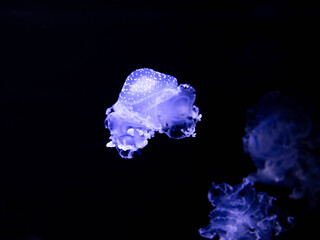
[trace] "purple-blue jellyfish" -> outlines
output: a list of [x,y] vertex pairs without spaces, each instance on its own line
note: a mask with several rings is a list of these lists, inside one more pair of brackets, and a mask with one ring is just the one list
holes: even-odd
[[288,230],[291,226],[293,222],[293,218],[286,215],[285,212],[274,206],[273,201],[276,199],[263,192],[257,193],[252,182],[247,178],[244,178],[242,183],[233,187],[225,183],[217,185],[213,183],[213,187],[209,191],[208,197],[214,209],[209,216],[211,219],[209,225],[198,230],[201,236],[210,239],[218,237],[222,240],[255,240],[262,239],[267,240],[272,239],[273,235],[277,235],[284,230]]
[[142,68],[134,71],[128,76],[120,93],[118,100],[112,107],[107,109],[106,114],[105,126],[110,130],[111,135],[107,147],[116,147],[119,153],[122,158],[133,158],[134,153],[148,144],[148,140],[154,136],[155,132],[166,133],[170,138],[179,139],[191,136],[195,137],[195,131],[196,123],[202,118],[197,107],[193,105],[196,98],[195,89],[187,84],[178,85],[177,79],[175,77],[146,68]]
[[292,190],[290,197],[297,199],[305,196],[306,194],[313,198],[320,193],[320,168],[319,155],[313,154],[320,149],[316,146],[319,139],[319,134],[315,134],[311,116],[311,108],[310,103],[300,96],[291,92],[285,92],[277,91],[269,94],[262,98],[260,102],[248,110],[247,118],[247,122],[245,130],[246,133],[243,139],[244,147],[245,152],[249,153],[257,168],[257,172],[249,177],[253,180],[268,184],[275,184],[287,187]]

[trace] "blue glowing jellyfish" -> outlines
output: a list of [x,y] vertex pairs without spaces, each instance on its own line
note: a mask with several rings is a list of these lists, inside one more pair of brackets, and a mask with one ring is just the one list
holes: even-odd
[[172,76],[168,75],[147,68],[143,68],[134,71],[128,76],[120,93],[118,100],[112,107],[107,109],[106,114],[105,125],[110,131],[111,135],[107,147],[116,147],[121,157],[126,158],[133,158],[134,153],[148,144],[148,140],[154,136],[155,132],[166,133],[170,138],[179,139],[191,136],[195,137],[195,131],[196,123],[202,118],[197,107],[193,105],[196,98],[195,89],[187,84],[178,85],[177,79]]
[[225,183],[217,185],[213,183],[213,187],[209,191],[208,197],[214,209],[209,216],[211,219],[209,225],[198,230],[201,236],[210,239],[218,237],[222,240],[256,240],[261,239],[268,240],[272,239],[273,235],[277,235],[284,230],[288,230],[291,226],[293,222],[293,218],[286,215],[286,213],[280,209],[274,206],[273,201],[276,199],[263,192],[257,193],[252,182],[247,178],[245,178],[242,183],[233,187]]
[[268,184],[277,184],[291,189],[293,193],[289,196],[296,199],[306,196],[306,194],[313,198],[320,193],[320,166],[319,149],[317,144],[320,135],[314,131],[314,127],[312,121],[312,108],[309,102],[300,96],[291,92],[276,91],[269,94],[262,98],[260,102],[248,110],[247,118],[246,133],[243,139],[245,152],[249,153],[257,168],[257,172],[249,177],[253,180]]

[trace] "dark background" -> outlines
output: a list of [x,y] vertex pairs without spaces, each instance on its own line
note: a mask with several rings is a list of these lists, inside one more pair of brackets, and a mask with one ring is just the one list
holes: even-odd
[[[202,239],[197,230],[209,223],[208,213],[213,209],[206,198],[211,182],[237,184],[255,168],[250,158],[243,153],[241,139],[244,133],[246,110],[271,90],[292,88],[307,96],[314,104],[318,116],[318,87],[319,45],[317,17],[319,11],[311,1],[260,1],[211,3],[199,1],[188,1],[180,4],[170,1],[121,2],[79,1],[65,3],[37,1],[3,1],[0,6],[0,111],[1,115],[0,204],[0,240],[108,239],[116,240],[139,239]],[[142,151],[142,155],[130,160],[121,159],[115,149],[106,149],[109,133],[104,127],[105,110],[116,102],[125,79],[134,69],[147,67],[176,77],[180,83],[190,83],[197,91],[196,104],[204,118],[197,124],[197,137],[179,141],[157,134]],[[318,213],[309,210],[304,200],[296,201],[288,199],[289,190],[257,185],[258,191],[265,191],[278,198],[278,204],[296,218],[295,229],[280,235],[275,239],[312,239],[318,232]]]

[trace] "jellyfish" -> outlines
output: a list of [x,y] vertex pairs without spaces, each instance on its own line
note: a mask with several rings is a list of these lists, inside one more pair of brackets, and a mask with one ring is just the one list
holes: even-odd
[[248,178],[244,178],[242,184],[235,185],[234,187],[225,183],[217,185],[213,183],[213,187],[209,191],[208,196],[209,200],[214,208],[209,215],[210,219],[210,224],[198,230],[200,235],[205,238],[211,239],[218,237],[222,240],[256,240],[260,239],[269,240],[278,235],[283,231],[288,230],[292,227],[294,219],[291,217],[283,210],[274,205],[275,198],[270,196],[266,193],[262,192],[257,192],[252,181]]
[[245,130],[246,134],[243,138],[244,148],[245,152],[249,154],[257,167],[257,172],[250,175],[251,179],[262,183],[283,186],[292,190],[290,197],[296,199],[303,198],[306,194],[314,202],[316,195],[319,200],[320,186],[320,161],[319,146],[320,134],[313,125],[312,114],[312,106],[309,101],[299,94],[288,91],[276,91],[268,94],[261,99],[262,100],[247,111],[247,122]]
[[128,76],[119,95],[117,102],[106,111],[105,127],[110,130],[110,140],[107,144],[107,147],[115,147],[122,158],[133,158],[134,153],[145,147],[156,132],[165,134],[174,139],[180,139],[192,136],[195,137],[196,123],[201,120],[202,115],[199,112],[199,108],[193,105],[196,98],[195,89],[187,84],[182,84],[178,85],[177,79],[175,77],[146,68],[142,68],[134,71]]

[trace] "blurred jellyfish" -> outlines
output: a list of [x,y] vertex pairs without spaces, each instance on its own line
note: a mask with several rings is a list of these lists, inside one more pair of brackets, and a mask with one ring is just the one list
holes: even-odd
[[209,216],[211,219],[209,225],[198,230],[201,236],[210,239],[218,237],[222,240],[254,240],[261,239],[268,240],[272,239],[273,235],[277,235],[283,231],[291,228],[293,223],[293,218],[288,216],[284,211],[278,208],[273,204],[274,198],[265,193],[261,192],[257,193],[252,182],[248,178],[244,178],[242,183],[233,187],[225,183],[217,185],[213,183],[213,187],[209,191],[208,197],[214,209]]
[[134,71],[128,76],[120,93],[118,100],[112,107],[107,109],[106,114],[105,125],[111,132],[110,141],[106,147],[116,147],[119,153],[122,158],[133,158],[134,153],[148,144],[148,140],[154,136],[155,132],[166,133],[170,138],[179,139],[191,136],[195,137],[195,131],[196,123],[202,118],[197,107],[193,105],[196,98],[195,89],[187,84],[182,84],[178,86],[177,79],[172,76],[168,75],[147,68],[143,68]]
[[247,122],[245,130],[246,133],[243,139],[244,147],[245,152],[249,153],[257,168],[257,172],[249,177],[253,180],[268,184],[275,184],[284,186],[292,189],[292,194],[289,196],[297,199],[303,197],[306,193],[310,196],[320,192],[320,179],[319,175],[320,171],[319,156],[314,154],[317,144],[317,137],[310,137],[314,135],[320,136],[319,134],[313,134],[311,107],[310,103],[301,97],[291,92],[283,92],[277,91],[269,94],[262,98],[260,102],[248,110],[247,118]]

